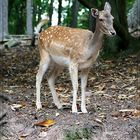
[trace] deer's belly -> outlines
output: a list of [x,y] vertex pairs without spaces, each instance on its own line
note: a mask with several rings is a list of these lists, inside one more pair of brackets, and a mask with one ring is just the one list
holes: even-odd
[[51,56],[53,61],[58,64],[62,66],[68,66],[70,62],[70,61],[69,57],[60,56],[56,56],[55,54],[55,56],[53,55]]
[[[51,55],[52,60],[59,65],[64,66],[69,66],[69,65],[71,61],[69,57],[61,56]],[[91,57],[90,59],[82,61],[78,61],[77,59],[78,67],[79,69],[83,69],[88,68],[91,66],[93,66],[91,65],[95,62],[96,58],[95,60],[94,57]]]

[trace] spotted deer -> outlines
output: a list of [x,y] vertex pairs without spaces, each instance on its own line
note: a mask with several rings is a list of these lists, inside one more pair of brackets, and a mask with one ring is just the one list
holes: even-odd
[[104,8],[104,10],[100,11],[96,9],[92,8],[91,11],[92,16],[96,18],[96,28],[94,33],[88,30],[82,29],[73,28],[58,26],[52,26],[45,30],[40,33],[38,41],[38,44],[41,58],[38,72],[36,76],[36,103],[37,109],[43,108],[42,107],[40,99],[40,92],[41,82],[44,74],[48,69],[48,68],[51,64],[52,68],[52,69],[49,75],[48,80],[48,84],[50,88],[53,98],[53,100],[58,109],[62,108],[62,105],[59,100],[54,85],[55,87],[55,80],[58,75],[62,72],[63,68],[66,67],[69,69],[73,90],[73,92],[72,113],[77,113],[77,102],[78,80],[78,72],[80,69],[81,73],[81,110],[83,113],[87,113],[86,105],[85,101],[86,95],[85,96],[87,81],[87,79],[90,68],[95,61],[97,57],[102,46],[103,36],[105,35],[112,36],[116,34],[116,33],[113,27],[113,17],[111,14],[111,8],[110,4],[106,2]]

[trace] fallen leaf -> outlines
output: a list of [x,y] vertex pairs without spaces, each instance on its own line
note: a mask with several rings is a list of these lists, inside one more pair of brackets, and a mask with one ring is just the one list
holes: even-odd
[[94,77],[91,77],[91,79],[90,77],[88,81],[93,81],[97,78]]
[[123,110],[116,111],[112,113],[112,116],[115,117],[128,117],[133,116],[137,117],[140,116],[140,110],[134,109],[121,109]]
[[93,120],[99,123],[102,123],[102,120],[98,118],[96,118]]
[[121,95],[118,95],[118,99],[123,100],[123,99],[127,99],[127,95],[123,94],[119,94]]
[[134,109],[123,109],[119,110],[119,112],[134,112],[136,110]]
[[62,91],[65,89],[62,87],[57,87],[56,90],[61,92]]
[[106,118],[106,114],[104,113],[100,113],[98,116],[99,118],[104,119]]
[[10,94],[13,93],[13,90],[5,90],[5,92],[10,93]]
[[118,111],[122,112],[130,112],[132,115],[138,117],[136,116],[140,116],[140,110],[134,109],[125,109],[121,110]]
[[109,88],[113,89],[116,89],[116,85],[113,85]]
[[137,96],[135,95],[130,95],[129,94],[128,99],[135,98]]
[[39,135],[39,137],[46,137],[48,133],[46,132],[41,132]]
[[18,140],[25,140],[25,138],[21,136],[19,136]]
[[20,104],[12,104],[11,107],[12,110],[14,111],[19,108],[21,108],[26,105]]
[[81,123],[79,122],[77,122],[74,124],[78,125]]
[[134,86],[125,88],[126,90],[131,91],[135,90],[137,88]]
[[94,87],[96,87],[100,90],[98,91],[101,91],[105,88],[106,84],[104,83],[101,84]]
[[140,118],[140,110],[138,110],[136,109],[132,114],[137,117],[139,116]]
[[37,126],[41,126],[48,127],[54,125],[56,122],[53,120],[47,120],[37,123],[33,124]]
[[68,95],[64,94],[60,94],[61,97],[64,98],[68,98],[72,95],[66,94]]
[[96,95],[103,94],[107,91],[97,91],[92,94]]

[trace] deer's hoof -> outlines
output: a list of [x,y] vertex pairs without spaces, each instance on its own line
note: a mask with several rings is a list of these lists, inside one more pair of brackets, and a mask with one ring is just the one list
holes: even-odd
[[77,115],[78,113],[77,109],[75,109],[73,110],[72,108],[72,114]]
[[88,113],[87,109],[85,108],[80,110],[83,112],[81,113]]
[[77,106],[72,106],[72,112],[73,114],[77,114],[78,113]]
[[37,110],[43,109],[42,108],[42,107],[41,103],[36,103]]

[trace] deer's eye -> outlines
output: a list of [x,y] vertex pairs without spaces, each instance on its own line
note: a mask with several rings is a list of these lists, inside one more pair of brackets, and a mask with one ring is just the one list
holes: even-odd
[[103,21],[103,19],[99,19],[99,21]]

